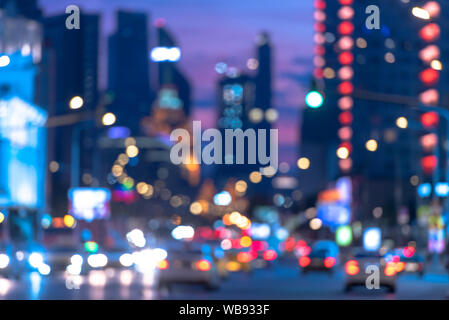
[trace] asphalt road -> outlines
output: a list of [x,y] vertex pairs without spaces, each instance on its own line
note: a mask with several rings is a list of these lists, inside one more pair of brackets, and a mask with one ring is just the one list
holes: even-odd
[[349,293],[343,293],[344,281],[344,274],[340,269],[331,275],[324,273],[313,273],[302,275],[293,263],[284,263],[276,265],[273,269],[257,270],[250,274],[237,273],[231,274],[218,291],[206,291],[201,287],[178,285],[169,290],[156,291],[151,286],[151,279],[144,279],[134,276],[130,271],[101,272],[87,277],[68,280],[62,276],[42,277],[36,274],[32,274],[19,281],[15,280],[0,279],[0,299],[137,299],[280,299],[285,300],[298,299],[448,299],[449,285],[449,276],[445,274],[426,274],[422,279],[415,275],[401,275],[398,280],[396,294],[388,293],[382,289],[369,291],[363,288],[357,288]]

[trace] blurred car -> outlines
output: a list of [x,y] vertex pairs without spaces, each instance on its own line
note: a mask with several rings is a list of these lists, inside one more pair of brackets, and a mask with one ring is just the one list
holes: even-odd
[[336,264],[336,257],[332,256],[329,250],[323,249],[312,249],[309,255],[305,255],[300,257],[298,261],[300,266],[303,273],[306,273],[312,271],[323,271],[331,273],[334,271],[334,267]]
[[158,262],[157,266],[158,268],[157,282],[159,287],[170,286],[173,284],[201,284],[207,289],[211,290],[218,289],[220,285],[220,280],[217,268],[211,255],[204,254],[200,247],[190,243],[185,243],[179,242],[176,246],[165,247],[167,254],[166,258]]
[[[229,272],[226,266],[229,260],[225,252],[221,247],[220,245],[221,241],[217,240],[210,240],[206,241],[202,248],[202,252],[206,251],[205,253],[210,253],[213,259],[217,269],[217,271],[221,279],[227,279],[229,274]],[[207,250],[203,249],[208,248]]]
[[398,248],[386,254],[386,259],[390,261],[396,262],[397,269],[398,273],[417,273],[421,278],[424,274],[425,270],[425,258],[419,253],[415,252],[415,248],[410,246],[403,248]]
[[105,256],[106,255],[107,259],[107,263],[106,267],[108,268],[121,269],[128,269],[132,267],[133,265],[133,259],[131,249],[127,247],[116,247],[112,248],[109,248],[104,251]]
[[345,292],[349,292],[354,286],[362,286],[366,287],[368,278],[372,274],[366,269],[370,266],[377,266],[379,269],[379,286],[387,287],[390,292],[395,292],[397,279],[397,269],[396,262],[386,260],[384,256],[376,252],[372,252],[360,250],[355,253],[353,257],[345,263],[345,271],[346,275],[345,282]]

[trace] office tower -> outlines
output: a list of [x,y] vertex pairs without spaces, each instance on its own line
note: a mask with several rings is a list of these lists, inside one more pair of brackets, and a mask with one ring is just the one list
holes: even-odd
[[129,127],[133,133],[138,133],[141,119],[149,114],[150,110],[152,95],[150,89],[148,51],[149,53],[148,19],[146,13],[119,11],[117,13],[117,29],[114,34],[110,36],[108,46],[109,57],[108,58],[108,88],[113,98],[112,104],[108,109],[117,116],[117,124]]
[[166,48],[175,52],[177,49],[179,53],[179,57],[174,57],[173,62],[168,59],[158,62],[157,61],[158,71],[158,89],[161,90],[166,87],[170,87],[177,91],[177,95],[182,103],[180,107],[187,118],[191,112],[191,86],[189,81],[180,68],[177,62],[181,59],[181,49],[173,36],[162,22],[158,22],[157,27],[158,44],[156,48],[151,51],[153,52]]
[[[48,101],[47,108],[50,116],[76,115],[81,113],[95,110],[98,102],[98,71],[99,15],[81,14],[82,28],[78,30],[69,30],[64,27],[67,16],[64,14],[43,19],[44,31],[44,54],[43,61],[45,61],[48,84],[46,85]],[[67,192],[71,185],[77,184],[83,171],[90,172],[93,166],[92,151],[95,147],[95,128],[83,128],[72,123],[68,123],[49,129],[49,135],[48,160],[54,164],[52,173],[49,182],[51,198],[50,207],[51,212],[55,214],[62,214],[66,212],[68,207],[67,198]],[[74,167],[78,167],[72,160],[73,145],[75,141],[79,141],[81,153],[79,157],[81,171],[75,177],[72,176]],[[80,96],[85,101],[81,109],[71,110],[70,105],[71,98]],[[75,154],[75,160],[79,159]]]

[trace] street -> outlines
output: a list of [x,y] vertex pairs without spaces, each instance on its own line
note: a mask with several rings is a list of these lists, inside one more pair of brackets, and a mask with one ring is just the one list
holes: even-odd
[[200,287],[183,285],[175,286],[169,292],[165,290],[158,292],[149,287],[133,281],[129,284],[124,281],[119,271],[106,275],[105,285],[91,284],[85,279],[78,289],[67,289],[66,282],[63,277],[47,278],[39,276],[31,276],[22,281],[0,279],[0,291],[1,299],[49,299],[53,300],[80,299],[92,299],[96,300],[109,299],[130,299],[134,300],[171,299],[201,300],[208,299],[216,300],[223,299],[289,300],[324,299],[400,299],[446,299],[446,295],[449,290],[449,276],[444,274],[426,274],[423,278],[410,274],[401,275],[398,281],[396,294],[387,293],[384,289],[369,291],[363,288],[356,288],[349,293],[343,293],[344,276],[341,269],[336,270],[335,274],[319,273],[300,274],[297,268],[292,262],[279,264],[272,269],[256,270],[251,274],[237,273],[231,274],[227,280],[223,282],[221,288],[216,291],[207,291]]

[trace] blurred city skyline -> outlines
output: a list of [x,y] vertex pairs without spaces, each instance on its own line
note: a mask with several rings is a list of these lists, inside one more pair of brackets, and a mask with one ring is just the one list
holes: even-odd
[[[236,0],[214,3],[202,0],[184,1],[175,0],[163,1],[152,1],[132,0],[125,3],[116,0],[108,1],[102,0],[90,1],[80,0],[75,3],[69,0],[54,1],[50,0],[39,0],[45,16],[63,13],[68,5],[77,4],[82,11],[102,14],[101,28],[99,72],[99,85],[101,90],[106,87],[107,71],[107,37],[115,30],[115,11],[126,10],[144,12],[150,16],[150,29],[156,19],[164,19],[168,27],[179,42],[183,55],[180,63],[187,76],[193,82],[193,119],[202,121],[204,127],[214,127],[216,120],[216,82],[219,77],[214,68],[216,63],[223,61],[242,70],[246,69],[246,61],[255,55],[255,38],[261,31],[266,31],[270,34],[274,50],[274,106],[279,110],[279,118],[276,126],[281,129],[279,133],[279,142],[280,160],[294,164],[297,158],[299,139],[299,126],[304,95],[308,88],[312,72],[313,46],[313,2],[288,0],[281,6],[270,0],[241,2]],[[150,40],[155,41],[154,29]]]

